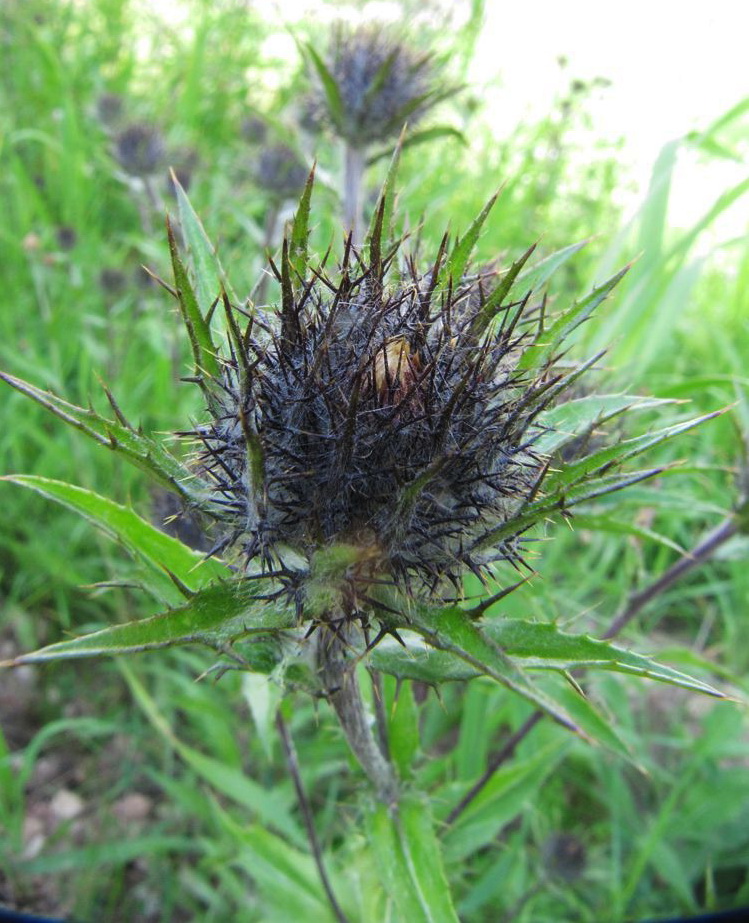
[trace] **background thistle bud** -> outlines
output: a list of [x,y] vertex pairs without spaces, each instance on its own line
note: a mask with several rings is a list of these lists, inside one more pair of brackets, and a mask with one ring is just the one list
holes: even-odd
[[138,122],[129,125],[117,134],[115,141],[115,152],[117,159],[124,170],[131,175],[144,177],[153,174],[162,166],[165,153],[164,141],[160,131],[155,126],[142,122]]
[[364,148],[374,142],[386,142],[396,137],[407,120],[412,125],[446,93],[435,90],[434,57],[418,52],[379,25],[366,25],[355,29],[340,26],[334,30],[326,64],[316,60],[318,74],[325,74],[318,92],[320,103],[324,105],[335,130],[346,142],[357,148]]
[[268,134],[268,126],[266,121],[260,116],[256,114],[249,114],[242,120],[241,127],[241,135],[248,144],[261,144],[265,142]]
[[302,189],[306,180],[308,171],[294,150],[287,145],[281,144],[274,144],[262,148],[259,154],[256,167],[256,179],[259,186],[272,196],[283,198],[296,197]]
[[106,127],[111,128],[119,123],[122,117],[124,108],[124,102],[122,96],[113,92],[102,92],[96,100],[96,113],[101,123]]

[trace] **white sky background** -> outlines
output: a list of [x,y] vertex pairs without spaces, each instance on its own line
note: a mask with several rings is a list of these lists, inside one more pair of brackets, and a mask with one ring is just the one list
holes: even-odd
[[[646,185],[653,162],[664,143],[695,129],[703,129],[749,93],[749,0],[648,0],[631,0],[621,3],[586,0],[538,0],[534,4],[487,0],[487,19],[479,42],[472,77],[478,84],[491,84],[485,98],[493,118],[511,123],[529,115],[542,116],[564,85],[556,59],[563,54],[569,62],[563,79],[605,77],[613,84],[595,95],[591,111],[596,132],[611,139],[624,135],[626,143],[624,156],[640,186]],[[696,157],[682,156],[673,195],[672,222],[678,226],[692,225],[721,192],[747,175],[747,164],[698,163]],[[749,209],[742,202],[744,213],[730,215],[737,232],[749,225]]]
[[[483,114],[501,138],[523,119],[542,119],[573,79],[609,78],[611,86],[595,94],[588,104],[596,135],[612,140],[624,137],[622,193],[635,181],[640,191],[627,201],[627,211],[634,212],[647,185],[653,163],[664,144],[695,129],[704,129],[749,93],[749,0],[530,0],[486,0],[486,17],[469,78],[486,107]],[[698,156],[682,150],[672,190],[670,221],[679,228],[693,225],[723,191],[745,178],[748,164],[699,160]],[[348,10],[353,18],[399,18],[399,4],[385,0],[352,2],[336,11],[317,0],[276,0],[280,15],[294,21],[311,16],[321,20]],[[749,221],[749,210],[743,198],[710,230],[711,243],[746,232]],[[563,74],[557,61],[561,55],[569,62]],[[470,9],[470,0],[455,0],[455,6]],[[749,136],[743,148],[749,159]],[[595,136],[580,141],[594,144]]]
[[[622,191],[634,180],[641,191],[625,204],[633,212],[646,188],[650,172],[662,145],[695,129],[704,129],[749,93],[749,0],[495,0],[486,0],[486,18],[469,78],[485,106],[483,116],[501,137],[510,133],[513,126],[524,119],[539,119],[549,112],[572,79],[608,78],[612,86],[595,93],[587,105],[593,121],[594,136],[581,142],[624,137]],[[708,160],[682,150],[671,197],[671,223],[679,228],[693,225],[723,191],[746,177],[749,160],[749,136],[744,143],[745,163]],[[359,21],[368,18],[391,20],[399,18],[400,8],[396,0],[356,0],[336,8],[319,0],[254,0],[279,22],[293,23],[310,17],[322,22],[343,15]],[[712,242],[745,232],[749,223],[749,208],[742,198],[711,231]],[[186,11],[180,0],[142,0],[145,5],[178,23]],[[295,57],[298,53],[290,36],[280,32],[273,43],[275,52]],[[470,10],[470,0],[453,0],[455,7]],[[557,62],[561,55],[569,62],[563,74]]]
[[571,75],[585,79],[600,76],[610,78],[613,84],[596,114],[607,131],[621,131],[647,149],[716,117],[749,92],[749,2],[745,0],[685,0],[629,0],[623,4],[590,0],[539,0],[530,4],[487,0],[487,19],[476,56],[475,75],[481,82],[500,72],[511,99],[543,107],[558,80],[555,60],[561,53],[569,59]]

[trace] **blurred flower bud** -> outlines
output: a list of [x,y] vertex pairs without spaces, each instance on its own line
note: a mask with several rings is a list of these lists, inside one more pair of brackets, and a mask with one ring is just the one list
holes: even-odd
[[159,130],[154,126],[144,123],[133,123],[119,132],[115,139],[115,154],[122,168],[131,175],[142,177],[152,175],[163,165],[165,150],[163,138]]
[[287,198],[297,196],[305,184],[309,171],[293,149],[283,144],[275,144],[262,148],[258,158],[256,168],[256,182],[260,187],[273,196],[280,198]]

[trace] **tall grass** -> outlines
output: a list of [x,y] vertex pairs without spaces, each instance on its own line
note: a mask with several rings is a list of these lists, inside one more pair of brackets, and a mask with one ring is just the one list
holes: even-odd
[[[252,183],[253,150],[241,137],[242,120],[257,110],[283,135],[303,77],[281,73],[263,40],[283,30],[240,4],[189,3],[185,28],[144,17],[130,0],[5,4],[0,25],[5,60],[0,87],[0,276],[0,366],[78,402],[103,402],[97,374],[116,380],[125,415],[163,431],[198,409],[177,382],[187,357],[164,293],[142,282],[141,262],[165,276],[168,254],[160,242],[161,217],[124,178],[112,152],[112,132],[95,114],[103,91],[121,95],[126,117],[154,120],[172,146],[194,146],[198,156],[191,195],[237,284],[250,291],[261,263],[266,199]],[[254,690],[232,673],[217,683],[192,681],[212,663],[203,653],[179,653],[125,667],[112,663],[0,676],[0,692],[24,717],[0,743],[0,901],[90,919],[286,921],[333,919],[311,859],[272,720],[272,689]],[[695,247],[723,213],[744,204],[749,180],[727,189],[694,227],[676,232],[669,224],[669,195],[680,150],[699,143],[706,156],[724,156],[747,121],[743,103],[698,137],[676,141],[661,152],[637,216],[623,229],[612,193],[622,178],[611,150],[583,169],[575,163],[560,112],[496,145],[478,115],[462,124],[466,146],[452,136],[404,154],[402,194],[414,233],[424,213],[426,240],[456,214],[464,226],[501,182],[505,187],[479,247],[515,256],[539,237],[545,251],[596,235],[570,271],[570,291],[585,277],[600,281],[625,259],[638,258],[625,289],[587,343],[614,345],[604,363],[622,390],[690,400],[705,412],[738,401],[737,410],[665,451],[659,462],[682,460],[689,473],[631,493],[614,516],[602,501],[610,532],[591,539],[584,522],[551,544],[539,543],[534,565],[543,577],[507,598],[505,614],[606,628],[633,589],[656,577],[735,506],[746,414],[748,237],[739,236],[706,255]],[[749,904],[749,746],[745,717],[738,706],[709,707],[609,677],[592,682],[590,695],[605,701],[633,754],[630,764],[572,740],[551,724],[537,726],[495,775],[473,807],[443,833],[449,873],[462,918],[472,923],[625,920]],[[73,516],[9,485],[0,485],[4,511],[0,537],[1,641],[11,652],[60,637],[60,631],[129,618],[142,604],[134,592],[86,586],[128,573],[118,551]],[[422,751],[414,755],[414,784],[431,792],[439,822],[530,715],[530,707],[482,683],[445,687],[443,693],[386,683],[382,695],[394,728],[418,721]],[[629,631],[667,649],[672,662],[718,675],[746,690],[748,659],[746,540],[742,535],[643,611]],[[342,740],[314,705],[299,698],[287,715],[333,885],[355,920],[388,919],[381,872],[370,863],[365,834],[342,823],[354,812],[350,760]],[[4,472],[33,471],[109,492],[149,513],[149,489],[105,451],[91,449],[13,393],[3,394],[0,463]],[[60,786],[76,790],[85,802],[88,824],[63,823],[34,850],[29,848],[30,819]],[[136,790],[150,799],[147,817],[121,830],[121,797]],[[65,753],[62,780],[45,780],[45,767]],[[325,137],[318,141],[323,177],[335,146]],[[313,230],[321,250],[334,235],[332,223]],[[123,274],[116,291],[102,285],[103,269]]]

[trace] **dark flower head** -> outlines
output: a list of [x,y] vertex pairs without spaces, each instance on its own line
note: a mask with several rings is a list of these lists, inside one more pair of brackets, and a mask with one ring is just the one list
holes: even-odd
[[114,126],[118,124],[123,114],[124,104],[122,96],[116,93],[110,92],[104,92],[96,99],[96,112],[99,119],[103,125],[110,127]]
[[376,261],[368,264],[350,248],[334,279],[320,273],[294,297],[288,285],[288,262],[279,274],[285,293],[279,316],[255,313],[226,363],[210,421],[196,431],[205,448],[200,463],[215,485],[215,501],[248,560],[259,557],[270,570],[285,560],[288,550],[309,560],[317,549],[336,543],[366,549],[365,558],[379,573],[411,588],[436,590],[447,579],[455,583],[467,567],[478,571],[492,560],[518,557],[514,541],[505,541],[488,554],[479,549],[483,535],[509,518],[532,493],[544,463],[533,453],[534,421],[546,382],[527,379],[516,367],[525,336],[514,329],[510,310],[487,332],[483,310],[487,293],[497,285],[497,275],[465,276],[455,287],[440,275],[440,260],[426,272],[409,271],[390,280]]
[[76,246],[78,239],[76,229],[68,225],[62,225],[56,228],[57,243],[61,250],[66,251],[72,250]]
[[405,122],[413,124],[445,94],[434,89],[434,57],[416,51],[380,26],[369,25],[352,30],[340,27],[334,31],[326,66],[319,62],[318,73],[327,68],[327,78],[318,94],[337,133],[355,148],[362,148],[374,142],[385,142],[397,137]]
[[275,144],[264,147],[259,154],[256,167],[256,180],[259,186],[273,197],[282,198],[297,197],[304,186],[308,173],[308,169],[294,150],[285,144]]
[[241,126],[241,132],[244,140],[251,144],[260,144],[264,143],[267,137],[268,129],[267,121],[255,114],[250,114],[243,119]]
[[104,292],[111,295],[117,295],[123,292],[127,285],[127,280],[124,274],[120,269],[109,267],[104,267],[99,274],[99,285]]
[[156,127],[146,123],[133,123],[117,134],[115,141],[115,151],[117,159],[125,171],[134,176],[147,176],[153,174],[162,166],[165,153],[164,141],[160,132]]

